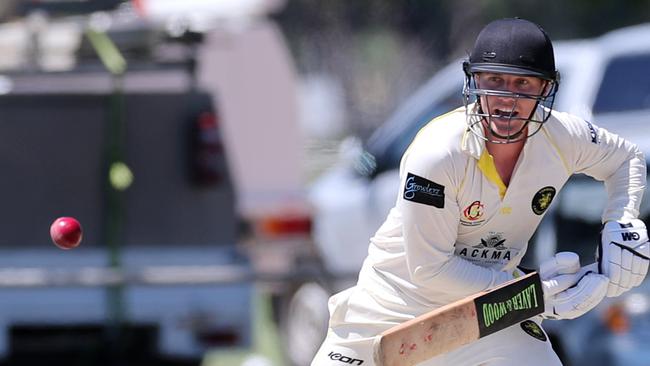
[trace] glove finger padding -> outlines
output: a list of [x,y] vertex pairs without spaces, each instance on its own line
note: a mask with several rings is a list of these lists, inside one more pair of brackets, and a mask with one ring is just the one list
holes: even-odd
[[578,280],[578,274],[574,273],[575,274],[571,274],[559,275],[554,277],[546,280],[542,280],[542,286],[545,299],[546,298],[550,298],[566,290],[575,285]]
[[580,269],[579,257],[576,253],[570,252],[558,252],[551,258],[541,263],[540,268],[538,272],[542,280],[547,280],[559,275],[577,273]]
[[618,296],[628,290],[639,285],[646,276],[650,262],[650,248],[647,231],[645,225],[641,220],[635,219],[626,222],[611,221],[606,223],[603,229],[601,242],[598,249],[597,256],[600,272],[608,277],[610,281],[607,292],[607,296],[612,297]]
[[538,272],[542,281],[542,287],[544,295],[546,312],[543,315],[549,318],[555,318],[554,307],[554,303],[552,300],[558,294],[566,290],[575,285],[578,280],[580,267],[578,255],[572,252],[562,252],[554,254],[555,256],[541,263],[540,268]]
[[[610,283],[607,294],[607,296],[612,297],[618,296],[623,291],[620,291],[621,276],[623,271],[619,264],[622,262],[622,249],[615,245],[609,245],[602,251],[605,253],[609,253],[609,255],[604,256],[603,261],[604,262],[602,271],[604,275],[608,276]],[[607,262],[605,262],[605,258],[609,258]]]
[[633,279],[632,286],[634,287],[638,286],[642,283],[645,278],[645,274],[648,272],[648,268],[650,264],[650,261],[635,256],[632,268],[633,275]]
[[619,285],[621,289],[628,289],[634,286],[632,284],[633,280],[632,266],[634,259],[635,255],[631,252],[623,249],[621,257],[621,276],[620,280]]
[[547,307],[546,311],[543,315],[548,318],[555,319],[573,319],[584,314],[599,304],[605,296],[607,292],[609,280],[607,277],[594,273],[588,273],[581,278],[576,285],[551,297],[546,302]]

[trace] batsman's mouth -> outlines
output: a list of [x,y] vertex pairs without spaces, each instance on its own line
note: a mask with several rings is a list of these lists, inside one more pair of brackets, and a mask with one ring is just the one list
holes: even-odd
[[512,110],[494,109],[492,113],[491,114],[491,118],[492,120],[509,121],[518,116],[519,116],[519,112],[516,110]]

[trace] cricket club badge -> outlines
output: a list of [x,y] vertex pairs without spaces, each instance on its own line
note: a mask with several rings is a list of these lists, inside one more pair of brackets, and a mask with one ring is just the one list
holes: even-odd
[[521,323],[520,324],[520,325],[523,331],[529,335],[543,342],[546,342],[547,338],[546,334],[544,332],[538,324],[533,321],[529,320],[527,320]]
[[461,220],[461,224],[465,226],[475,226],[479,225],[485,221],[484,217],[483,219],[485,205],[481,201],[477,200],[470,204],[463,210]]
[[551,186],[547,186],[540,189],[534,196],[531,203],[532,211],[537,215],[542,215],[547,209],[550,205],[556,193],[556,189]]

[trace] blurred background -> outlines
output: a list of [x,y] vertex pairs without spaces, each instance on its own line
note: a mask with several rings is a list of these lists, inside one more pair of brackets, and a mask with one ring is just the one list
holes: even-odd
[[[398,160],[419,128],[434,117],[462,105],[462,57],[466,57],[479,30],[492,19],[517,16],[541,23],[555,43],[557,64],[562,76],[556,109],[568,111],[635,141],[650,154],[650,23],[650,1],[579,0],[560,2],[491,0],[327,1],[303,0],[0,0],[0,178],[2,235],[0,239],[0,365],[64,364],[69,365],[116,365],[307,366],[326,333],[328,296],[354,284],[371,235],[378,228],[396,198]],[[565,365],[647,365],[649,361],[650,289],[646,281],[639,289],[607,301],[588,314],[572,322],[546,321],[545,326]],[[524,264],[533,267],[559,250],[577,251],[585,264],[592,262],[606,193],[601,185],[580,175],[568,183],[531,241]],[[81,247],[66,252],[55,247],[48,236],[49,225],[59,216],[75,216],[85,229]],[[644,199],[640,216],[647,221],[650,203]]]

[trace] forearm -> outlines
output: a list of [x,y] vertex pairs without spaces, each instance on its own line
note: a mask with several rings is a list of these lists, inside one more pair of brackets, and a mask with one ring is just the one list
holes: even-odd
[[605,184],[608,196],[608,200],[602,218],[603,222],[638,218],[640,205],[646,186],[646,164],[642,152],[636,151],[633,157],[620,166],[614,173],[605,180]]
[[448,293],[460,296],[467,296],[496,286],[513,278],[512,273],[479,266],[452,254],[447,261],[439,264],[422,265],[414,267],[410,270],[413,282],[419,286],[431,288]]

